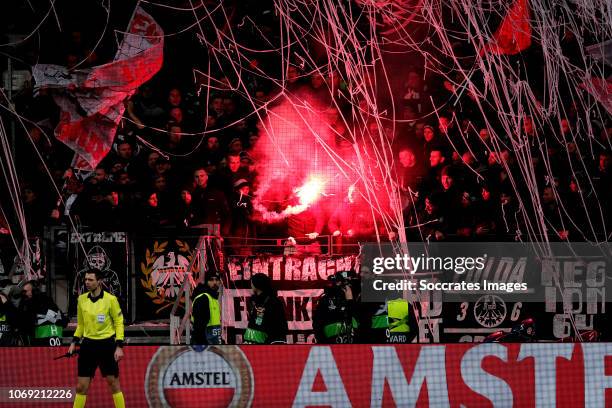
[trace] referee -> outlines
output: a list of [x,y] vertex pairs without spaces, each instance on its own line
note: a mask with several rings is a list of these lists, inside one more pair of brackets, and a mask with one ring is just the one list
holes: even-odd
[[81,342],[78,360],[78,380],[73,408],[81,408],[85,406],[87,392],[98,366],[112,393],[115,408],[125,408],[124,396],[120,389],[118,361],[123,358],[124,323],[122,313],[117,298],[102,289],[101,272],[96,269],[91,269],[85,273],[85,285],[88,291],[79,296],[77,305],[78,323],[68,354],[74,353],[77,343]]

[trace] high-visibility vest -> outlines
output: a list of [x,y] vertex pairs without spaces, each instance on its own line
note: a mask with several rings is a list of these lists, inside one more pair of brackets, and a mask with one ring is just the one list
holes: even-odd
[[[268,334],[265,331],[250,327],[247,328],[243,336],[243,340],[245,344],[265,344],[268,338]],[[255,325],[262,326],[263,320],[263,316],[258,316],[255,320]],[[266,298],[264,305],[267,303],[268,298]]]
[[410,333],[409,318],[409,304],[407,300],[403,299],[395,299],[387,302],[386,307],[387,310],[385,314],[376,315],[372,317],[372,323],[371,327],[374,329],[389,329],[389,332],[394,333]]
[[5,313],[0,312],[0,341],[4,335],[9,333],[11,329],[9,325],[8,326],[7,317]]
[[268,337],[268,334],[263,331],[251,328],[247,328],[243,336],[244,343],[257,344],[265,344]]
[[395,333],[406,333],[410,332],[409,321],[409,304],[407,300],[403,299],[396,299],[388,302],[387,306],[388,308],[389,324],[390,332]]
[[[4,332],[5,331],[10,331],[10,329],[8,325],[7,318],[6,314],[0,312],[0,333]],[[1,333],[0,335],[1,337]]]
[[324,336],[327,338],[335,337],[339,336],[346,335],[357,329],[359,325],[356,319],[352,317],[350,325],[348,322],[336,322],[328,324],[323,327]]
[[34,331],[34,339],[61,338],[63,335],[63,328],[60,324],[56,323],[61,320],[62,316],[60,310],[56,311],[48,308],[44,313],[36,313],[36,325]]
[[[205,295],[208,299],[209,311],[209,320],[206,326],[206,337],[209,344],[220,344],[221,335],[220,310],[220,306],[218,300],[213,297],[208,293],[204,292],[195,297],[192,303],[192,311],[195,303],[199,298]],[[191,318],[192,324],[194,321],[193,312]]]

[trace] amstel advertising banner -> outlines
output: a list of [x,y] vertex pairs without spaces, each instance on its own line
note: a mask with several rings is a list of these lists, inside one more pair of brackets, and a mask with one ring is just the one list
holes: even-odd
[[[128,407],[315,407],[572,407],[604,408],[612,406],[612,343],[560,343],[532,344],[480,344],[376,346],[372,345],[294,346],[213,346],[198,350],[185,346],[142,346],[126,347],[124,360],[120,363],[121,386]],[[55,407],[72,407],[70,402],[51,401],[52,393],[27,393],[33,389],[69,389],[73,394],[76,381],[76,359],[53,360],[61,351],[49,348],[1,348],[0,355],[3,367],[0,373],[0,406],[23,407],[51,403]],[[87,407],[112,407],[113,403],[105,383],[98,372],[87,397]]]

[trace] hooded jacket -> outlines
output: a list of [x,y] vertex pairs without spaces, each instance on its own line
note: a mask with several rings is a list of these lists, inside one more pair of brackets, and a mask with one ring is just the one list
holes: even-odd
[[[269,344],[275,342],[286,342],[286,336],[288,332],[287,320],[285,314],[285,309],[283,304],[274,291],[268,291],[258,295],[254,295],[249,299],[248,318],[248,328],[258,330],[264,332],[267,336],[265,343]],[[263,316],[258,316],[258,308],[263,308]]]

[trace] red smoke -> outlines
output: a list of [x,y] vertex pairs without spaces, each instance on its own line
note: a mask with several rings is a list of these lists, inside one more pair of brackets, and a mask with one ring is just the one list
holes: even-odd
[[325,204],[340,202],[347,196],[348,187],[352,182],[345,168],[337,159],[336,136],[329,119],[331,109],[324,106],[308,92],[298,92],[270,109],[267,116],[260,125],[260,137],[253,152],[258,164],[254,205],[265,221],[273,222],[304,211],[311,205],[324,200]]

